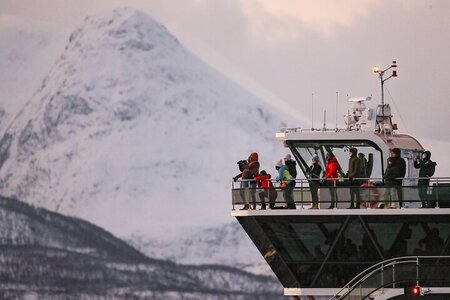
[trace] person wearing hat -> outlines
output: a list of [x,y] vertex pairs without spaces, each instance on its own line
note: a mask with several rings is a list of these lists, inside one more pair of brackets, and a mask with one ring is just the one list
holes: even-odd
[[296,207],[293,196],[293,192],[295,185],[295,180],[291,174],[290,174],[287,166],[283,165],[283,161],[281,159],[276,163],[275,167],[279,174],[278,175],[276,179],[280,182],[280,186],[284,185],[283,192],[283,197],[287,205],[288,210],[289,209],[296,209]]
[[355,208],[355,198],[356,200],[356,208],[360,208],[360,203],[359,184],[360,186],[359,180],[355,179],[359,177],[360,171],[360,161],[357,156],[358,152],[356,148],[350,148],[349,153],[350,151],[349,165],[347,174],[348,182],[350,189],[350,205],[349,209]]
[[306,170],[309,179],[309,184],[312,201],[312,204],[311,209],[318,209],[319,198],[318,197],[318,191],[320,183],[320,175],[322,171],[322,167],[321,167],[319,162],[319,158],[316,154],[312,158],[311,166],[309,166]]

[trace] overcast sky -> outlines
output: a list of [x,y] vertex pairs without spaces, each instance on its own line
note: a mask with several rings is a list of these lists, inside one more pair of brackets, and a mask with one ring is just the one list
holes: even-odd
[[85,16],[107,11],[120,6],[129,6],[143,10],[165,25],[187,48],[243,86],[269,101],[277,103],[277,99],[282,99],[296,112],[303,115],[311,122],[311,103],[314,98],[314,114],[315,126],[321,127],[323,120],[323,110],[327,109],[329,127],[334,127],[336,112],[336,94],[339,100],[338,121],[342,125],[342,117],[347,110],[346,97],[366,96],[371,95],[377,103],[380,97],[380,81],[372,71],[374,66],[388,67],[393,59],[398,62],[398,77],[386,81],[385,100],[391,104],[401,131],[415,136],[448,140],[450,128],[447,124],[450,113],[450,0],[393,0],[387,1],[365,0],[330,1],[318,0],[153,0],[140,1],[93,0],[40,0],[32,1],[0,0],[0,13],[9,14],[51,22],[71,29],[78,25]]

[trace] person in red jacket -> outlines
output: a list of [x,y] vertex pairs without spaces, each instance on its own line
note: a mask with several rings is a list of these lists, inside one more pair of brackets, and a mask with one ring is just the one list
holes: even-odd
[[264,170],[262,170],[259,175],[254,178],[258,186],[263,188],[263,191],[259,192],[259,197],[261,201],[261,210],[265,210],[266,209],[266,205],[265,198],[269,198],[269,207],[270,209],[274,209],[277,196],[278,195],[271,181],[271,175],[269,174]]
[[329,186],[331,198],[331,202],[329,208],[330,209],[337,207],[337,195],[336,186],[338,175],[338,163],[336,158],[333,153],[329,152],[328,152],[326,156],[325,176],[326,180],[326,184]]

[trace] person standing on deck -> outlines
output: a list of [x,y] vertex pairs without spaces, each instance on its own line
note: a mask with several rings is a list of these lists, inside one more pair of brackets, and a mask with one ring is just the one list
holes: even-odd
[[397,192],[398,200],[399,204],[399,208],[401,208],[403,204],[403,192],[402,188],[403,178],[405,177],[406,171],[406,164],[405,160],[401,157],[401,150],[398,148],[393,148],[390,152],[390,157],[392,157],[392,163],[394,170],[394,178],[396,178],[394,181],[395,188]]
[[365,157],[364,153],[358,153],[358,158],[360,161],[360,173],[359,177],[361,178],[368,179],[363,181],[366,181],[366,183],[370,176],[369,171],[369,165],[367,160]]
[[419,169],[419,178],[418,182],[419,192],[419,196],[421,200],[421,208],[433,207],[433,204],[427,201],[427,191],[430,181],[430,177],[434,175],[436,163],[431,160],[431,151],[424,151],[421,155],[416,157],[414,161],[414,167]]
[[360,161],[357,156],[357,152],[358,152],[356,148],[350,148],[349,153],[350,151],[349,165],[347,174],[348,180],[348,184],[350,188],[350,205],[349,209],[355,208],[355,204],[354,202],[356,197],[356,208],[360,209],[360,196],[359,189],[360,181],[355,179],[360,175]]
[[261,201],[261,210],[265,210],[266,209],[266,205],[265,198],[269,198],[269,208],[274,210],[275,206],[275,202],[278,195],[271,181],[271,175],[269,174],[264,170],[262,170],[259,175],[254,178],[257,183],[258,187],[262,187],[263,190],[259,192],[259,197]]
[[320,180],[320,175],[322,171],[322,167],[321,167],[319,162],[319,158],[316,154],[312,158],[312,164],[306,170],[309,180],[310,178],[309,183],[312,201],[312,204],[311,209],[318,209],[319,198],[318,197],[318,191],[320,183],[319,178]]
[[234,182],[241,178],[241,196],[244,201],[244,207],[240,210],[246,210],[250,209],[249,200],[245,196],[245,189],[250,187],[250,195],[252,199],[253,208],[256,209],[256,182],[252,179],[259,173],[259,169],[260,165],[258,159],[258,155],[255,151],[248,157],[247,164],[242,163],[245,161],[238,161],[239,167],[243,169],[241,173],[233,178]]
[[326,183],[329,187],[331,198],[331,202],[329,208],[330,209],[337,207],[337,196],[336,185],[338,177],[338,164],[337,160],[335,156],[332,152],[328,152],[326,155],[326,160],[325,173]]
[[384,186],[385,190],[384,195],[384,204],[380,204],[380,208],[384,208],[385,207],[389,208],[393,208],[397,207],[393,203],[393,202],[398,200],[398,195],[396,191],[395,190],[396,182],[396,178],[399,172],[398,167],[393,164],[394,160],[392,156],[387,159],[387,167],[383,177],[384,181]]
[[[249,158],[249,162],[248,169],[249,169],[251,173],[252,179],[258,175],[259,175],[259,172],[260,164],[258,160],[258,153],[254,152],[250,154]],[[252,201],[252,209],[255,210],[256,208],[256,181],[251,179],[250,184],[250,194]]]
[[276,179],[281,182],[280,183],[280,187],[284,185],[283,192],[283,196],[286,203],[288,209],[296,209],[296,207],[293,196],[293,192],[295,185],[295,180],[289,172],[288,168],[285,164],[284,166],[283,163],[281,159],[276,163],[275,167],[279,174]]

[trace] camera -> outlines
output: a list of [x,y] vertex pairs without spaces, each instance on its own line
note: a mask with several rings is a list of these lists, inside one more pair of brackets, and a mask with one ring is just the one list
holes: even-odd
[[247,166],[247,160],[241,160],[237,162],[240,171],[243,172],[244,170]]

